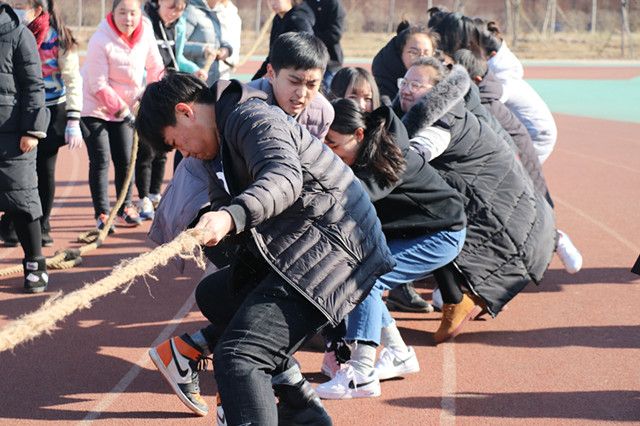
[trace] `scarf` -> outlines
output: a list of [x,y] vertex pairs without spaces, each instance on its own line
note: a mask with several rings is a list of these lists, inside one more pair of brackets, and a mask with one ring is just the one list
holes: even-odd
[[46,37],[48,33],[50,25],[49,15],[46,11],[37,16],[31,23],[28,24],[28,29],[34,34],[37,44],[38,50]]
[[116,34],[131,48],[132,48],[141,40],[143,32],[143,24],[141,18],[138,25],[133,32],[129,37],[118,29],[113,19],[113,15],[110,11],[106,18],[109,25]]

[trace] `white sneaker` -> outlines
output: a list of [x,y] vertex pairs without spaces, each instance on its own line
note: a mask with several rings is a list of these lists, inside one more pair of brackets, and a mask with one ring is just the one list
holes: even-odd
[[380,382],[374,369],[368,376],[364,376],[357,372],[348,361],[336,374],[333,379],[316,387],[316,391],[319,397],[323,399],[340,399],[363,398],[376,397],[381,395]]
[[330,378],[333,379],[337,373],[341,369],[341,365],[337,359],[335,351],[331,350],[327,350],[329,351],[324,352],[323,360],[321,368],[321,373]]
[[162,197],[161,196],[160,194],[149,194],[148,197],[151,202],[153,205],[153,206],[155,210],[158,206]]
[[583,261],[582,256],[570,239],[567,234],[559,230],[558,231],[558,243],[556,248],[556,252],[558,255],[564,266],[566,271],[571,274],[577,273],[581,269]]
[[431,303],[433,307],[439,311],[442,311],[443,303],[442,295],[440,290],[438,286],[433,290],[432,295],[432,299]]
[[386,347],[382,349],[378,360],[375,365],[375,369],[377,373],[379,380],[385,380],[397,377],[401,377],[407,374],[416,373],[420,371],[420,369],[417,357],[413,347],[409,346],[407,352],[400,352]]
[[154,207],[151,201],[147,196],[137,202],[137,208],[139,215],[142,220],[153,220],[154,216]]

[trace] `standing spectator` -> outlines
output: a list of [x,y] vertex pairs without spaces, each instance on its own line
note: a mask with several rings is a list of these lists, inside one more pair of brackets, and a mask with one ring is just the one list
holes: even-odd
[[207,84],[211,85],[220,78],[220,67],[222,62],[226,60],[234,53],[231,44],[224,39],[222,34],[220,21],[212,6],[215,2],[210,0],[189,0],[189,6],[185,11],[184,16],[186,20],[186,33],[187,41],[185,45],[185,56],[194,62],[200,67],[206,67],[208,58],[213,60],[208,70]]
[[116,221],[116,226],[129,227],[139,226],[141,219],[131,203],[131,185],[124,189],[126,173],[130,163],[133,138],[132,122],[134,105],[143,90],[146,70],[146,82],[153,82],[159,79],[164,68],[151,25],[148,20],[142,18],[140,0],[114,0],[112,10],[99,25],[89,42],[86,59],[82,69],[84,104],[82,114],[82,121],[85,127],[85,139],[89,156],[89,180],[97,228],[102,229],[109,213],[108,184],[109,155],[113,161],[115,169],[115,186],[118,194],[123,190],[127,191],[124,204],[120,207]]
[[240,57],[242,21],[237,8],[231,0],[208,0],[208,4],[217,15],[220,25],[222,39],[231,46],[231,55],[220,63],[219,66],[220,79],[224,79],[229,80],[234,67],[238,65]]
[[[42,255],[40,218],[43,214],[38,195],[36,167],[37,146],[40,139],[45,138],[49,119],[49,112],[45,105],[44,87],[40,62],[37,51],[37,44],[31,31],[21,24],[21,20],[9,5],[0,1],[0,210],[10,217],[15,225],[18,239],[24,250],[23,268],[25,277],[24,288],[26,292],[33,293],[45,291],[48,283],[48,277],[45,259]],[[25,20],[26,15],[23,11],[20,16]]]
[[[165,69],[193,73],[203,80],[207,78],[207,73],[199,68],[198,65],[184,57],[184,48],[186,40],[186,26],[183,14],[187,4],[187,0],[154,0],[146,3],[144,7],[144,12],[151,22],[154,33]],[[161,188],[164,175],[167,156],[165,152],[154,152],[145,144],[140,144],[136,161],[135,180],[139,198],[137,206],[140,217],[144,220],[151,220],[154,216],[154,210],[161,198]]]
[[329,62],[323,78],[322,87],[324,93],[328,93],[333,75],[342,67],[343,61],[343,52],[340,43],[345,25],[346,12],[340,0],[305,0],[313,10],[315,17],[315,24],[313,27],[314,34],[323,41],[329,52]]
[[29,29],[34,33],[38,47],[45,87],[45,99],[51,118],[47,132],[47,137],[38,143],[37,158],[38,191],[43,212],[41,220],[42,246],[53,246],[53,240],[50,235],[50,216],[54,201],[56,184],[55,179],[56,162],[59,148],[67,143],[71,150],[80,147],[83,143],[80,128],[80,112],[82,108],[82,81],[79,70],[78,44],[70,30],[65,26],[53,0],[15,0],[13,4],[14,10],[23,15]]
[[271,50],[279,36],[287,32],[303,32],[314,33],[313,28],[315,24],[315,17],[313,11],[309,5],[302,0],[269,0],[269,4],[275,15],[272,22],[269,47],[269,54],[251,80],[256,80],[264,76],[267,72],[267,64],[270,62]]
[[433,56],[439,40],[437,34],[425,26],[421,25],[406,26],[409,24],[404,22],[399,25],[397,34],[377,53],[372,62],[372,72],[379,88],[382,102],[387,103],[393,100],[398,93],[397,81],[404,76],[407,70],[415,60],[427,56]]

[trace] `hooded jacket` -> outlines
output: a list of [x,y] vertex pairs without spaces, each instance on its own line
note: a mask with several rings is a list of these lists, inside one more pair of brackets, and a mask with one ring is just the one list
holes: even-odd
[[37,189],[36,161],[37,149],[24,154],[20,148],[20,140],[22,136],[28,135],[43,139],[46,135],[50,114],[45,105],[45,95],[41,64],[35,39],[30,30],[22,24],[10,6],[0,3],[0,211],[28,213],[32,221],[43,215]]
[[150,83],[157,81],[162,75],[164,67],[149,19],[143,17],[141,23],[141,34],[139,39],[131,45],[124,41],[114,30],[105,18],[101,23],[89,41],[86,58],[81,71],[83,78],[83,105],[82,116],[92,117],[108,121],[122,121],[123,118],[116,118],[116,113],[126,105],[132,111],[136,101],[143,91],[145,82]]
[[525,169],[532,180],[537,191],[547,197],[548,191],[546,181],[543,174],[541,165],[539,161],[530,137],[525,127],[509,109],[499,101],[502,95],[502,85],[489,70],[478,85],[480,101],[510,136],[517,149],[517,153]]
[[386,96],[392,102],[398,93],[397,80],[405,76],[407,69],[402,60],[402,48],[408,36],[408,30],[404,30],[390,40],[375,56],[372,63],[372,72],[380,93],[381,97]]
[[[263,101],[264,94],[234,80],[217,82],[211,89],[216,100],[215,111],[220,143],[219,157],[225,182],[211,172],[211,162],[197,160],[198,175],[207,179],[212,210],[225,210],[233,217],[236,235],[252,239],[259,252],[272,269],[334,323],[338,323],[358,303],[366,297],[378,276],[390,271],[394,264],[374,209],[365,190],[350,170],[331,150],[278,108],[270,106]],[[174,208],[176,201],[189,199],[193,194],[177,194],[169,205],[163,199],[158,209],[164,223],[153,223],[151,235],[168,237],[183,229],[173,230],[172,218],[162,210]],[[183,227],[187,220],[177,217]]]
[[531,281],[540,282],[551,260],[555,247],[555,219],[550,206],[534,189],[532,183],[510,147],[487,126],[464,107],[464,96],[470,88],[469,76],[463,67],[456,65],[448,76],[407,112],[403,118],[410,136],[427,126],[436,125],[448,130],[451,135],[451,142],[448,148],[431,162],[445,180],[463,196],[467,218],[467,234],[465,244],[455,263],[465,277],[472,291],[483,299],[492,315],[498,314],[503,307]]
[[[294,117],[296,121],[304,127],[315,137],[322,141],[328,132],[335,115],[334,110],[329,101],[319,91],[305,109],[301,113]],[[270,105],[274,105],[278,106],[273,92],[273,88],[268,78],[263,77],[257,80],[252,81],[247,84],[251,87],[260,90],[267,95],[266,102]]]

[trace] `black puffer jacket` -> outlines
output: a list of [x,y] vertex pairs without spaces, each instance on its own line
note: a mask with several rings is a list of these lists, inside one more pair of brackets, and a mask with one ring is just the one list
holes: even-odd
[[259,96],[264,94],[234,81],[218,81],[212,88],[216,98],[216,119],[220,136],[220,153],[231,201],[218,183],[217,194],[212,190],[212,209],[224,209],[233,216],[237,233],[249,232],[265,260],[289,283],[317,307],[328,319],[337,324],[367,295],[378,277],[391,270],[394,264],[374,208],[365,190],[353,173],[331,150],[278,108],[253,97],[252,90]]
[[37,188],[36,161],[37,149],[24,154],[20,148],[20,139],[24,134],[41,138],[45,138],[49,120],[49,112],[45,105],[45,96],[41,65],[34,36],[27,27],[19,23],[19,19],[8,5],[0,3],[0,211],[11,212],[27,212],[33,221],[42,215]]
[[526,127],[519,120],[500,100],[503,90],[502,85],[489,70],[478,86],[481,102],[496,119],[504,129],[511,137],[517,149],[518,155],[525,169],[531,178],[537,191],[548,197],[548,188],[543,174],[541,165]]
[[405,75],[407,70],[402,61],[402,49],[409,35],[409,29],[405,29],[391,39],[375,56],[372,63],[372,72],[380,93],[381,97],[385,96],[389,99],[384,99],[382,103],[392,102],[398,93],[397,80]]
[[315,16],[315,24],[313,27],[314,34],[323,41],[328,50],[330,60],[327,67],[328,70],[335,73],[341,68],[344,56],[340,43],[345,27],[346,12],[340,0],[305,0],[313,11]]
[[409,140],[405,127],[390,107],[383,106],[371,113],[383,117],[387,129],[393,136],[396,143],[402,151],[406,163],[406,167],[399,180],[393,184],[383,187],[377,181],[368,166],[353,166],[355,174],[364,184],[374,204],[384,232],[388,239],[410,238],[446,230],[458,231],[464,228],[466,224],[463,202],[459,194],[445,182],[436,170],[428,163],[420,150],[410,146]]
[[267,65],[270,61],[271,49],[274,44],[276,39],[281,35],[287,32],[305,32],[313,34],[314,32],[313,28],[315,24],[315,16],[312,9],[307,3],[304,2],[295,6],[291,9],[282,17],[275,15],[272,21],[272,25],[270,34],[269,53],[267,57],[259,69],[252,78],[252,81],[262,77],[267,73]]
[[467,72],[457,64],[447,78],[437,85],[402,118],[411,137],[421,129],[434,124],[448,130],[451,135],[450,145],[442,154],[431,161],[431,165],[438,169],[447,183],[459,191],[464,198],[467,217],[467,235],[464,247],[455,262],[476,294],[483,298],[492,314],[498,314],[503,306],[524,288],[529,281],[540,282],[549,264],[555,248],[555,219],[549,204],[534,189],[531,181],[510,148],[486,125],[464,107],[463,96],[469,89],[470,82]]

